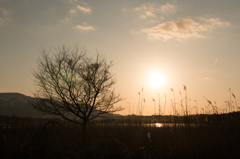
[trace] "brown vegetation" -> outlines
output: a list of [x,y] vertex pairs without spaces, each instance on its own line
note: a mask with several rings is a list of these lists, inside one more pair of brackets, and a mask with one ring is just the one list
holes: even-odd
[[[212,125],[185,127],[187,126],[168,127],[168,126],[159,128],[155,127],[148,127],[141,125],[125,125],[117,124],[117,122],[109,124],[110,123],[93,124],[88,126],[87,147],[86,151],[82,139],[83,135],[79,128],[75,124],[71,125],[59,120],[55,120],[48,123],[45,119],[42,123],[38,120],[39,125],[34,127],[32,126],[27,126],[26,122],[20,128],[1,128],[0,141],[0,154],[1,158],[131,158],[135,159],[140,158],[237,158],[240,154],[240,138],[239,134],[240,130],[240,126],[235,124],[221,125],[222,126]],[[21,120],[16,121],[17,125],[21,125]]]

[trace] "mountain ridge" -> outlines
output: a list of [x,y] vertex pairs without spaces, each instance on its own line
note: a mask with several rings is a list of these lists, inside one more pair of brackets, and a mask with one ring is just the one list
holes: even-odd
[[27,96],[23,94],[15,92],[3,92],[5,93],[0,93],[0,115],[7,116],[27,117],[42,117],[46,116],[44,114],[37,111],[31,106],[30,101],[33,101],[34,99],[33,97]]
[[[10,116],[23,117],[42,118],[56,117],[56,116],[45,114],[34,109],[31,103],[34,99],[34,97],[27,96],[23,94],[15,92],[9,92],[5,93],[0,93],[0,116],[5,116],[12,117]],[[122,116],[118,114],[110,115],[115,117],[113,118],[119,118]]]

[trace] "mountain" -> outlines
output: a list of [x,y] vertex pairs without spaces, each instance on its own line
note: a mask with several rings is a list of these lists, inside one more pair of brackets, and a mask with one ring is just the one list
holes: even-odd
[[33,99],[32,97],[26,96],[22,94],[18,93],[0,93],[0,115],[8,116],[27,117],[42,117],[44,116],[42,113],[38,112],[31,106],[30,101],[34,100]]
[[[56,116],[47,115],[37,111],[31,106],[30,102],[34,100],[34,98],[18,93],[0,93],[0,116],[11,116],[22,117],[45,118],[49,118],[54,117]],[[108,117],[115,118],[119,118],[122,116],[120,115],[114,114],[111,114],[107,115],[104,116]]]

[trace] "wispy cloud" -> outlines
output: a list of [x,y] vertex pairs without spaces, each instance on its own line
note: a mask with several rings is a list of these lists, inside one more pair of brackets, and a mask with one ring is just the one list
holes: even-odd
[[195,38],[204,37],[203,33],[217,26],[227,26],[231,24],[228,22],[223,22],[218,18],[197,18],[198,22],[189,17],[190,18],[180,18],[176,21],[171,21],[163,23],[161,23],[155,26],[148,28],[142,29],[141,31],[147,34],[148,38],[151,39],[164,40],[175,39],[173,38],[180,40],[191,38]]
[[138,12],[140,18],[144,18],[144,19],[148,17],[156,17],[155,11],[156,13],[157,9],[158,8],[155,8],[153,4],[144,4],[139,7],[134,8],[134,10]]
[[[85,14],[89,14],[91,13],[91,9],[92,8],[88,7],[87,3],[80,2],[81,4],[76,0],[70,0],[69,2],[73,3],[72,9],[69,12],[69,13],[68,17],[67,17],[62,20],[60,20],[64,23],[72,23],[72,22],[77,20],[78,22],[79,20],[80,19],[75,17],[81,16],[83,15],[79,15],[78,12],[83,12]],[[95,31],[96,29],[96,27],[91,25],[88,25],[86,22],[81,25],[82,24],[75,25],[72,27],[73,29],[87,32],[88,31]]]
[[77,9],[80,11],[84,12],[85,13],[91,13],[91,9],[89,7],[85,7],[83,6],[77,5]]
[[85,25],[77,25],[72,28],[75,29],[85,31],[93,31],[97,28],[96,27],[89,25],[86,23],[83,24]]
[[139,18],[143,18],[144,19],[149,18],[156,17],[158,13],[162,13],[166,14],[175,12],[176,10],[176,6],[168,3],[164,5],[160,6],[157,6],[153,4],[149,3],[145,4],[142,4],[141,6],[134,8],[134,12],[135,11],[139,14]]
[[77,12],[77,10],[73,9],[72,9],[68,12],[71,14],[73,14]]
[[176,12],[176,6],[175,6],[171,4],[167,3],[166,5],[161,6],[160,11],[164,13],[165,14]]
[[0,25],[1,25],[6,22],[11,20],[10,17],[10,11],[6,10],[2,8],[0,8]]
[[64,23],[65,23],[69,22],[72,18],[71,17],[67,17],[62,20],[60,21]]
[[212,26],[227,26],[231,25],[230,22],[223,22],[219,19],[221,18],[198,18],[208,24],[212,24]]
[[90,9],[86,3],[81,3],[81,5],[77,4],[78,3],[77,0],[71,0],[68,2],[73,3],[72,9],[70,9],[68,13],[70,14],[65,18],[62,20],[60,21],[64,23],[65,23],[69,22],[76,17],[80,15],[77,14],[79,11],[84,13],[85,14],[91,13],[91,7]]

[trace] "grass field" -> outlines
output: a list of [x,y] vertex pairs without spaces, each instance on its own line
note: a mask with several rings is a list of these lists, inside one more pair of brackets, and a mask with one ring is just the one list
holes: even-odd
[[65,125],[58,122],[52,122],[42,121],[40,126],[36,127],[30,126],[25,127],[24,124],[20,127],[16,128],[1,128],[0,141],[0,154],[1,158],[99,158],[121,158],[131,158],[135,159],[142,158],[221,158],[239,158],[240,154],[240,125],[236,124],[224,125],[209,125],[194,127],[182,126],[170,127],[166,126],[161,128],[155,127],[148,127],[140,125],[120,125],[114,124],[102,126],[103,125],[89,125],[87,129],[87,144],[84,149],[81,127]]

